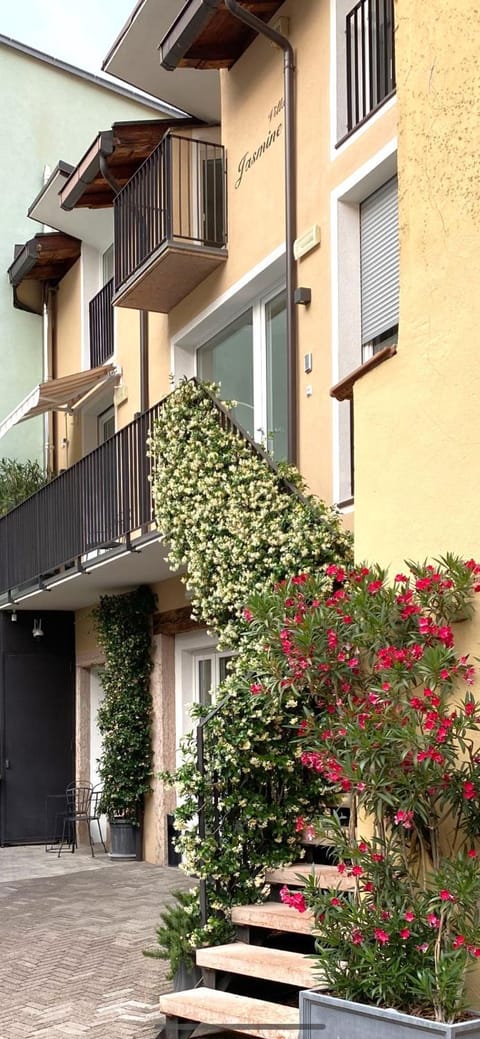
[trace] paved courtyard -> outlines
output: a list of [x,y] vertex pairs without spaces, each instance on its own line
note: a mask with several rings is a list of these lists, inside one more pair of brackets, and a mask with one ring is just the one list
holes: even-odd
[[177,870],[133,862],[111,862],[107,855],[98,853],[94,860],[85,852],[63,852],[61,858],[38,847],[21,848],[0,848],[0,1039],[74,1039],[155,1039],[162,1024],[158,1009],[158,995],[172,987],[166,979],[167,963],[142,956],[142,950],[155,947],[155,925],[173,889],[190,887],[192,882]]

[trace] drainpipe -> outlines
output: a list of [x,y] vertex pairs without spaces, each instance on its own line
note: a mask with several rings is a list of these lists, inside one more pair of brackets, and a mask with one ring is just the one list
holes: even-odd
[[294,50],[289,40],[284,36],[266,24],[235,0],[224,0],[225,6],[230,13],[259,34],[264,36],[284,51],[285,144],[285,217],[286,263],[287,331],[288,426],[288,459],[293,465],[297,463],[297,317],[294,298],[295,282],[295,264],[293,250],[296,233],[296,159],[295,136]]
[[[57,323],[56,318],[56,300],[57,288],[47,281],[44,285],[43,297],[42,333],[43,361],[42,381],[47,381],[55,377],[56,373],[54,367],[56,352]],[[47,411],[43,417],[44,433],[44,466],[45,472],[52,474],[55,470],[56,413]]]
[[145,412],[149,406],[149,341],[148,312],[142,310],[140,313],[140,412]]

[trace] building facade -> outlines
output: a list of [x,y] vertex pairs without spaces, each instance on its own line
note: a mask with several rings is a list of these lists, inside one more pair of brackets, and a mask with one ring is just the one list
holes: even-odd
[[[65,536],[61,545],[39,546],[20,568],[18,535],[0,520],[0,536],[14,561],[0,588],[2,609],[37,610],[69,610],[75,614],[77,773],[94,777],[98,740],[95,724],[101,663],[90,612],[100,595],[150,583],[159,597],[153,640],[154,768],[172,767],[179,739],[188,724],[187,703],[200,697],[207,672],[213,692],[225,666],[212,638],[190,622],[181,578],[168,572],[165,547],[152,521],[150,500],[135,494],[147,477],[144,445],[154,409],[175,382],[194,375],[221,383],[221,397],[238,401],[235,418],[256,441],[297,464],[311,491],[338,507],[348,528],[354,528],[356,556],[395,566],[405,557],[436,555],[447,549],[474,556],[476,485],[472,478],[476,401],[473,343],[478,204],[472,99],[480,96],[473,55],[476,42],[465,7],[437,0],[425,10],[406,0],[315,0],[194,2],[141,0],[104,63],[107,71],[185,111],[182,121],[108,123],[73,169],[57,172],[56,209],[48,221],[60,233],[91,245],[103,219],[114,221],[114,264],[95,304],[88,354],[79,333],[81,257],[58,279],[54,382],[70,413],[54,420],[56,470],[66,469],[40,502],[42,525],[54,508]],[[167,819],[173,796],[156,781],[146,810],[144,853],[151,862],[167,861]],[[72,523],[69,502],[87,487],[89,522]],[[113,337],[107,350],[92,343],[108,326]],[[92,374],[86,396],[84,382],[67,383],[81,372]],[[129,471],[128,486],[117,499],[120,474]],[[33,529],[26,503],[21,531]],[[51,185],[35,203],[43,213]],[[462,343],[462,366],[453,346]]]

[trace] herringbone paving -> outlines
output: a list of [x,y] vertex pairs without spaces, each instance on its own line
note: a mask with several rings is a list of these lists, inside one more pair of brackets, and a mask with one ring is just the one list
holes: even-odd
[[158,996],[172,987],[166,979],[167,964],[142,956],[145,948],[155,948],[155,926],[174,889],[190,887],[192,882],[177,870],[133,862],[111,862],[104,854],[93,859],[84,853],[62,854],[61,859],[38,848],[20,849],[0,848],[0,1039],[152,1039],[156,1038],[163,1022],[158,1011]]

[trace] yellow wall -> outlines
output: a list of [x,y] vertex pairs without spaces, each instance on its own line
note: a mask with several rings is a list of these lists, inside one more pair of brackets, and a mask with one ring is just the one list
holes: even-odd
[[[301,235],[315,223],[321,226],[321,245],[297,263],[297,283],[312,289],[312,304],[308,307],[297,306],[298,350],[299,467],[312,490],[331,502],[333,495],[332,401],[328,393],[332,384],[331,271],[330,207],[332,191],[396,135],[396,109],[389,106],[347,144],[331,155],[330,98],[330,4],[302,0],[288,0],[278,13],[289,18],[289,36],[296,53],[297,177],[297,235]],[[257,39],[230,71],[221,72],[222,104],[222,142],[228,152],[228,260],[169,314],[169,335],[175,336],[198,315],[283,243],[285,236],[284,197],[284,166],[283,53],[261,37]],[[239,179],[241,158],[252,153],[278,127],[279,134],[260,158]],[[313,371],[306,376],[303,363],[304,353],[313,353]],[[307,385],[313,392],[307,397]]]
[[478,100],[480,96],[479,23],[472,16],[472,6],[462,0],[434,0],[426,5],[400,0],[397,37],[399,136],[400,287],[400,327],[398,356],[361,380],[355,390],[356,462],[356,557],[370,557],[395,566],[406,556],[420,558],[452,549],[469,557],[479,553],[478,516],[480,509],[480,485],[477,478],[480,389],[478,377],[478,330],[480,322],[478,267],[480,252],[480,196],[478,182]]

